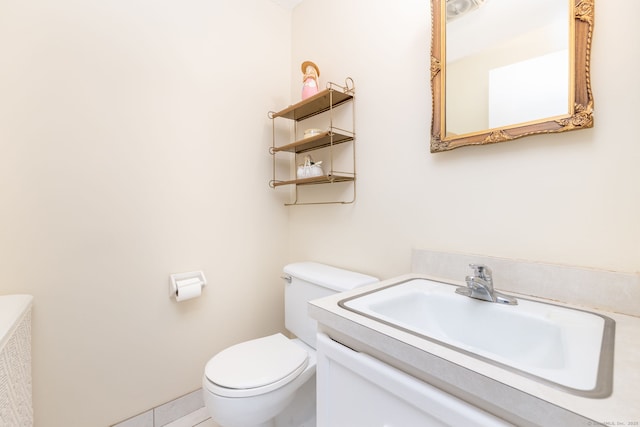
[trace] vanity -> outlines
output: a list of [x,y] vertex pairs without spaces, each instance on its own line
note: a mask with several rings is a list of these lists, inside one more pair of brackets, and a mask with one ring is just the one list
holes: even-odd
[[[640,318],[636,313],[622,314],[606,305],[617,303],[595,294],[593,306],[585,306],[582,296],[575,298],[580,304],[558,302],[578,289],[587,292],[605,277],[617,280],[615,284],[607,283],[616,298],[637,301],[637,276],[587,270],[483,257],[422,252],[414,255],[413,273],[394,278],[348,292],[313,301],[309,305],[310,315],[318,321],[318,426],[423,426],[427,425],[538,426],[640,425],[640,362]],[[554,360],[554,342],[534,337],[537,326],[527,326],[519,320],[505,320],[505,327],[525,331],[521,336],[505,337],[505,341],[516,343],[505,351],[498,338],[479,352],[480,356],[441,339],[430,338],[406,326],[413,321],[405,316],[399,328],[394,316],[411,310],[409,306],[401,305],[399,310],[393,311],[393,298],[401,302],[400,291],[409,292],[404,302],[419,299],[409,288],[435,282],[457,306],[460,301],[464,310],[482,310],[497,303],[476,300],[454,292],[456,288],[468,288],[463,278],[467,263],[481,263],[493,266],[495,274],[502,270],[495,287],[516,298],[522,310],[529,303],[558,310],[560,314],[543,314],[550,320],[563,318],[562,322],[583,327],[592,315],[596,324],[608,324],[608,332],[586,332],[584,339],[600,333],[609,336],[595,346],[583,341],[577,347],[585,356],[562,354],[563,360]],[[563,375],[546,379],[539,373],[561,371],[563,367],[589,358],[587,349],[596,347],[603,363],[596,363],[596,376],[589,380],[587,372],[594,371],[594,365],[567,375],[578,382],[563,384]],[[523,365],[492,362],[516,353],[519,347],[524,348]],[[531,284],[539,281],[541,277],[551,283],[536,288],[549,293],[549,298],[532,295]],[[492,339],[485,331],[468,334],[461,329],[461,339]],[[452,316],[438,327],[443,337],[457,335],[445,325],[456,322]],[[465,316],[455,308],[442,310],[442,315]],[[437,305],[443,306],[450,303],[443,299],[430,308],[417,306],[423,310],[437,311]],[[566,337],[574,333],[563,329],[558,339],[575,343]],[[576,278],[580,281],[572,287],[557,284]],[[561,315],[565,313],[588,317],[569,320]],[[508,275],[516,277],[522,274],[528,276],[515,284]],[[472,332],[475,324],[466,317],[463,321]],[[368,310],[372,307],[384,313],[380,317]],[[529,339],[534,340],[531,349],[525,348]],[[535,356],[537,350],[550,356]],[[534,374],[526,372],[530,364]],[[475,314],[483,317],[484,310]],[[496,330],[498,337],[504,331]],[[362,421],[368,417],[375,421]]]

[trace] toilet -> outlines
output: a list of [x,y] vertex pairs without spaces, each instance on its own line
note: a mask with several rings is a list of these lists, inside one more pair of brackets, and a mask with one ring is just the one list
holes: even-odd
[[280,333],[240,343],[223,350],[208,361],[203,377],[203,390],[205,405],[214,422],[222,427],[279,427],[284,426],[315,427],[316,322],[306,314],[308,301],[376,282],[377,278],[313,262],[299,262],[284,266],[285,294],[285,328],[297,337],[289,339]]

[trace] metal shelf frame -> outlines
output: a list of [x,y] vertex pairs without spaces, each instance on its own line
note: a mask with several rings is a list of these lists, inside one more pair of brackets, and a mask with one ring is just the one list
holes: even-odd
[[[355,87],[353,78],[347,77],[344,86],[331,82],[327,83],[327,87],[319,93],[277,112],[269,111],[268,116],[272,121],[272,146],[268,149],[273,159],[273,170],[272,179],[269,183],[270,187],[275,188],[288,185],[294,185],[295,189],[294,201],[285,205],[340,204],[350,204],[356,201],[356,189],[355,104]],[[297,164],[297,155],[328,147],[329,153],[328,172],[323,176],[299,179],[291,179],[281,180],[276,178],[276,154],[281,153],[289,153],[293,155],[294,164]],[[328,129],[315,136],[305,138],[283,145],[276,145],[276,118],[282,118],[294,121],[293,135],[298,136],[298,123],[309,118],[323,113],[327,115]],[[353,191],[351,200],[340,200],[305,202],[299,202],[298,187],[315,184],[329,184],[338,182],[351,182]],[[353,159],[352,171],[338,171],[334,169],[334,147],[350,143]],[[334,109],[350,102],[352,107],[351,116],[352,126],[351,130],[341,128],[334,126]]]

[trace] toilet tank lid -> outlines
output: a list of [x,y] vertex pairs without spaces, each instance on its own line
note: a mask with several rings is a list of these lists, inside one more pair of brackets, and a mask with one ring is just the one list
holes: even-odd
[[335,291],[341,292],[353,289],[362,286],[378,282],[377,278],[363,274],[315,262],[299,262],[286,265],[283,270],[285,274],[322,286]]

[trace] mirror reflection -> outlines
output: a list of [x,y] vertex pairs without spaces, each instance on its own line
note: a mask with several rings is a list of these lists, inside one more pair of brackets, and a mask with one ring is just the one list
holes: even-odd
[[593,0],[432,0],[433,14],[432,66],[433,112],[431,152],[443,151],[465,145],[500,142],[538,133],[560,132],[592,126],[592,97],[589,79],[589,54],[593,20]]
[[[475,3],[468,0],[454,0],[447,3],[446,42],[446,135],[458,135],[561,115],[568,114],[570,102],[569,67],[570,63],[568,6],[565,1],[551,0],[486,0]],[[464,6],[477,3],[476,8],[470,9]]]

